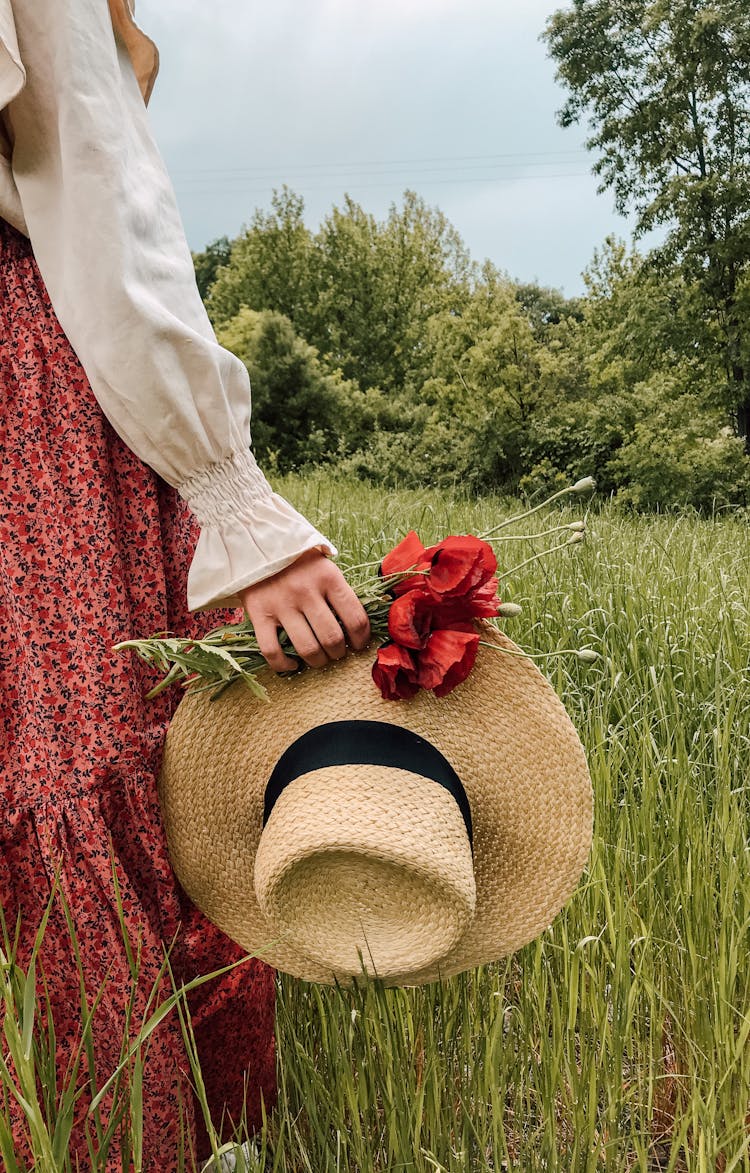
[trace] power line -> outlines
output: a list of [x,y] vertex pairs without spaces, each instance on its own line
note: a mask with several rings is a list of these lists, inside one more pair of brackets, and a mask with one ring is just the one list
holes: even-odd
[[386,178],[399,176],[460,175],[470,172],[491,170],[495,171],[516,172],[520,175],[533,173],[528,168],[542,168],[579,165],[579,160],[567,160],[561,159],[529,164],[521,169],[518,163],[478,164],[463,164],[452,167],[444,166],[403,168],[395,166],[388,170],[369,171],[354,167],[317,173],[313,175],[276,169],[269,173],[188,173],[172,173],[184,183],[220,183],[224,184],[241,183],[272,178],[276,181],[283,176],[286,181],[308,181],[312,179],[338,180],[350,177],[355,180],[370,176],[374,178]]
[[[553,174],[520,174],[513,176],[493,176],[434,179],[420,181],[419,187],[429,187],[439,185],[454,185],[470,183],[478,185],[497,184],[506,184],[520,182],[557,181],[563,179],[589,177],[591,172],[569,172]],[[221,190],[227,191],[227,184],[198,188],[191,188],[176,184],[177,193],[188,195],[212,195]],[[254,187],[235,186],[229,189],[235,194],[262,195],[273,193],[283,181],[281,176],[277,185],[264,187]],[[395,175],[390,183],[368,183],[356,182],[346,185],[346,190],[369,190],[402,186]],[[303,192],[322,191],[332,191],[332,184],[313,186],[304,184]],[[408,177],[402,181],[409,187]]]
[[[428,167],[427,170],[445,170],[450,168],[469,169],[473,166],[509,167],[518,166],[521,160],[550,160],[550,162],[529,163],[532,166],[547,166],[565,163],[568,156],[576,156],[575,162],[588,153],[583,147],[569,150],[502,153],[458,156],[439,156],[384,160],[349,160],[342,162],[328,162],[266,165],[236,168],[211,168],[172,169],[172,175],[189,177],[203,175],[236,175],[261,177],[267,173],[318,171],[322,170],[331,172],[341,170],[361,172],[370,168],[414,167],[424,164],[439,163],[439,168]],[[497,162],[497,160],[511,160],[511,162]]]

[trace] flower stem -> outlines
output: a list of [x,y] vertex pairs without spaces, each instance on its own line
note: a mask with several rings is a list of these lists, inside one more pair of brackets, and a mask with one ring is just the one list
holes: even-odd
[[566,496],[579,493],[594,486],[593,481],[588,485],[583,481],[579,481],[574,485],[568,486],[554,493],[536,506],[509,518],[479,536],[481,540],[487,540],[489,536],[519,521],[536,514],[556,501]]
[[494,537],[487,538],[485,534],[482,540],[490,541],[491,544],[503,542],[520,541],[529,541],[547,537],[563,531],[580,532],[584,532],[583,522],[574,529],[573,528],[577,523],[566,523],[566,524],[554,527],[550,529],[532,534],[520,534],[506,535],[499,537]]
[[486,647],[513,657],[534,660],[539,660],[572,655],[586,663],[594,663],[600,656],[591,649],[564,649],[543,653],[533,653],[522,651],[514,651],[489,641],[479,640],[479,646]]
[[539,552],[531,556],[515,566],[503,572],[498,576],[504,578],[516,573],[530,564],[545,557],[550,554],[566,548],[573,544],[569,538],[569,540]]

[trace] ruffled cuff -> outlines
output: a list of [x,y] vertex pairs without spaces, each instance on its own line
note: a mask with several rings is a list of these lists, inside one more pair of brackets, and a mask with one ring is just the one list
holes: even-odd
[[279,572],[308,550],[317,549],[332,557],[337,557],[337,549],[285,500],[272,490],[249,451],[236,454],[202,471],[177,487],[180,494],[186,500],[202,528],[188,576],[188,606],[191,611],[242,605],[236,592]]

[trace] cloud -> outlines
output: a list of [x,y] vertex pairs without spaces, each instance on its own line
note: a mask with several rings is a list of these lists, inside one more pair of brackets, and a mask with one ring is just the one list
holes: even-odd
[[316,10],[319,19],[327,23],[334,22],[347,28],[366,27],[391,35],[410,26],[418,26],[424,32],[442,22],[446,16],[453,17],[464,27],[470,27],[473,22],[501,21],[505,26],[541,26],[550,9],[549,0],[526,0],[522,5],[508,0],[413,0],[313,0],[312,8]]
[[479,10],[488,10],[490,0],[377,0],[373,3],[357,3],[352,0],[319,0],[318,7],[320,20],[350,27],[363,25],[392,34],[396,30],[408,25],[431,23],[441,19],[445,14],[460,13],[466,20],[476,15]]
[[305,196],[312,225],[348,192],[378,217],[408,186],[444,209],[479,258],[489,256],[500,268],[575,290],[595,244],[611,231],[623,233],[628,226],[613,213],[610,197],[598,197],[581,131],[559,129],[554,114],[564,101],[539,36],[557,0],[289,0],[264,3],[231,0],[138,0],[139,21],[161,46],[162,72],[151,107],[154,128],[174,179],[190,242],[195,249],[221,234],[235,235],[257,207],[268,207],[271,189],[285,182]]

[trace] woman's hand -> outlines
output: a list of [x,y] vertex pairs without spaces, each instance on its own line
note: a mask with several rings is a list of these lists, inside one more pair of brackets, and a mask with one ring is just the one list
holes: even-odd
[[346,638],[354,650],[362,650],[370,640],[370,623],[363,606],[335,563],[319,551],[313,550],[302,555],[281,571],[269,578],[238,592],[244,608],[253,624],[261,653],[275,672],[291,671],[299,667],[298,662],[282,652],[277,629],[283,628],[293,643],[295,650],[310,667],[321,667],[329,661],[342,658],[346,651]]

